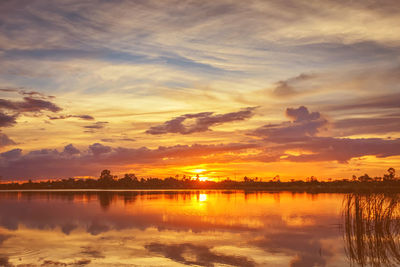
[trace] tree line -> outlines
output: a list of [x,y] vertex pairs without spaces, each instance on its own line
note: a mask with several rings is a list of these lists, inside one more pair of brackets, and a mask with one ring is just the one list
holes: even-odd
[[319,181],[314,175],[304,180],[297,180],[281,181],[280,177],[276,176],[272,179],[265,181],[257,177],[251,178],[245,176],[242,181],[231,180],[228,178],[222,181],[200,181],[199,176],[194,177],[178,176],[163,179],[157,178],[138,178],[135,174],[129,173],[120,178],[112,174],[111,171],[106,169],[102,171],[98,179],[79,179],[75,178],[41,181],[13,182],[0,184],[0,189],[6,190],[33,189],[232,189],[277,190],[319,191],[334,192],[349,192],[367,190],[387,190],[391,191],[395,190],[400,191],[400,180],[396,175],[395,168],[389,168],[386,174],[380,177],[371,177],[367,174],[358,177],[354,176],[350,179],[343,179],[337,180],[329,179],[326,181]]

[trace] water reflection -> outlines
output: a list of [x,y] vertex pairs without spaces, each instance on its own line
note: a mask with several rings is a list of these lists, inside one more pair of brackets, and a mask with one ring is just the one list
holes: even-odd
[[272,193],[262,192],[218,191],[157,191],[49,192],[0,192],[0,266],[16,266],[20,265],[43,266],[181,266],[189,265],[204,266],[342,266],[348,265],[343,246],[342,236],[337,225],[341,223],[341,213],[343,195],[337,194]]
[[366,195],[352,194],[345,197],[343,210],[344,218],[345,248],[352,264],[363,266],[396,266],[400,265],[400,211],[399,194],[370,194]]

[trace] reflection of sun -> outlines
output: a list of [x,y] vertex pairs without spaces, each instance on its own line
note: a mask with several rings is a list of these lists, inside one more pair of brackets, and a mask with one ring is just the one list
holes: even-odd
[[207,200],[207,194],[200,194],[199,197],[199,201],[202,202]]

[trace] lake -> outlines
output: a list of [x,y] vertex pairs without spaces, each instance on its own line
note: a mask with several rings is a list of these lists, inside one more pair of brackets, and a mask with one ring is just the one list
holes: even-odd
[[212,266],[350,266],[378,266],[400,263],[399,237],[400,225],[400,209],[397,204],[398,195],[375,194],[371,195],[343,194],[316,194],[281,192],[195,191],[62,191],[0,192],[0,266]]

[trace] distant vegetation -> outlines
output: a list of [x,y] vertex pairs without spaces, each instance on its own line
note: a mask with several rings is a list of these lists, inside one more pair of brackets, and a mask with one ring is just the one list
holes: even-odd
[[371,177],[367,174],[358,177],[354,176],[350,179],[319,181],[316,177],[312,176],[304,180],[291,180],[287,182],[282,182],[278,176],[268,181],[263,181],[258,178],[250,178],[245,176],[242,181],[235,181],[228,179],[219,182],[211,181],[200,181],[198,176],[194,178],[183,176],[180,180],[179,176],[162,179],[156,178],[137,178],[135,174],[125,174],[122,178],[112,175],[109,170],[103,170],[98,179],[78,179],[74,178],[33,182],[31,180],[22,183],[14,182],[0,184],[0,189],[4,190],[37,189],[226,189],[259,190],[297,191],[320,192],[331,192],[384,191],[400,192],[400,179],[396,176],[394,168],[388,168],[387,173],[380,177]]

